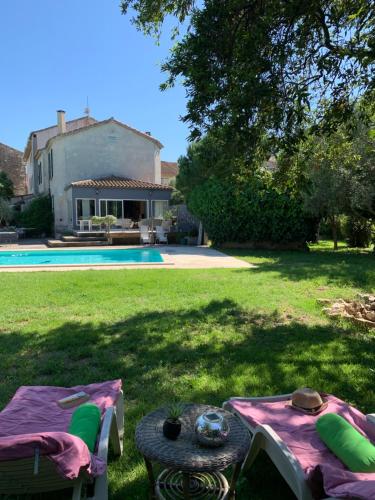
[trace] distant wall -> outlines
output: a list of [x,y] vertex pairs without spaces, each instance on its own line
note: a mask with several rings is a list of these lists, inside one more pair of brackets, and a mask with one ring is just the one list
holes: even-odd
[[13,183],[15,196],[20,196],[26,194],[26,171],[25,164],[23,161],[23,156],[21,151],[17,150],[6,145],[0,143],[0,171],[5,172]]

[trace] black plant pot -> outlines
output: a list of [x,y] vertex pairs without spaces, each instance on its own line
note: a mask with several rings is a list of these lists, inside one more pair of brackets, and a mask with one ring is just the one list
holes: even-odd
[[172,440],[176,440],[179,435],[181,431],[181,421],[177,420],[166,419],[163,425],[163,433],[165,437]]

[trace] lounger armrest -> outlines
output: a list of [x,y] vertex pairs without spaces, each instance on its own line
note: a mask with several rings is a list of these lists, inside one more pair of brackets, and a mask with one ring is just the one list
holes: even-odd
[[97,456],[103,460],[107,463],[108,450],[109,444],[110,433],[113,420],[115,417],[115,407],[110,407],[106,409],[103,420],[101,428],[98,446]]
[[[97,456],[100,457],[107,465],[109,442],[111,441],[115,455],[122,455],[123,425],[123,395],[121,391],[116,404],[116,407],[109,407],[105,412],[101,428],[98,446]],[[108,500],[108,485],[107,470],[102,475],[97,477],[95,481],[94,494],[89,500]],[[80,491],[77,491],[77,496],[72,498],[80,498]]]
[[367,421],[374,425],[375,427],[375,413],[371,413],[373,414],[367,414],[366,417]]
[[121,390],[115,407],[113,406],[106,409],[102,423],[98,446],[97,456],[104,460],[107,464],[109,442],[111,442],[115,456],[121,456],[123,448],[124,417],[123,394]]
[[261,449],[265,450],[291,488],[299,499],[308,500],[312,500],[312,495],[306,481],[306,477],[299,463],[294,454],[276,432],[268,425],[258,425],[255,429],[248,457],[244,467],[250,467]]
[[261,434],[274,448],[277,453],[280,457],[285,458],[290,466],[294,471],[301,479],[305,480],[305,475],[297,459],[294,454],[276,432],[268,425],[260,425],[256,427],[253,440],[257,434]]

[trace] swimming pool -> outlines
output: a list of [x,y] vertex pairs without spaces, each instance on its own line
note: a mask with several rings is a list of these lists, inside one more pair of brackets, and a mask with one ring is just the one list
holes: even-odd
[[152,249],[111,249],[107,250],[99,249],[92,249],[88,250],[57,250],[13,251],[0,251],[0,266],[25,266],[78,265],[93,265],[140,264],[163,263],[163,258],[158,250]]

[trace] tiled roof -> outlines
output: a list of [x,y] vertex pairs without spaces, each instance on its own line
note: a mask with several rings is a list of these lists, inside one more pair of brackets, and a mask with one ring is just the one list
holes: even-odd
[[72,186],[77,187],[100,188],[115,188],[138,189],[161,190],[171,190],[172,188],[168,186],[143,181],[120,177],[111,176],[98,179],[91,179],[76,181],[71,183]]
[[178,165],[177,162],[173,162],[161,161],[161,177],[164,178],[171,178],[176,177],[179,171]]
[[13,183],[14,189],[14,195],[19,196],[26,194],[26,174],[25,167],[24,163],[22,159],[22,152],[4,144],[0,143],[0,171],[4,171],[8,176]]

